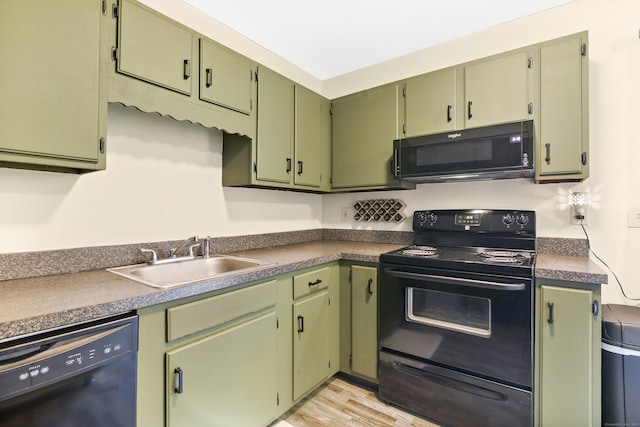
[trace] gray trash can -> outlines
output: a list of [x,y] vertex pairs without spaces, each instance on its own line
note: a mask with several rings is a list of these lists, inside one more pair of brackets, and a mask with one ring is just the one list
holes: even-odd
[[614,304],[605,304],[602,309],[602,426],[640,426],[640,307]]

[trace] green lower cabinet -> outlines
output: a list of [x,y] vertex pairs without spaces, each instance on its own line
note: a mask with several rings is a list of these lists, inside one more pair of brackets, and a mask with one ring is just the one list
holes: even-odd
[[600,408],[600,374],[601,366],[600,347],[601,321],[599,312],[600,298],[600,285],[577,284],[565,282],[540,281],[537,288],[537,373],[536,399],[537,403],[537,425],[544,427],[563,426],[569,427],[597,426],[601,423]]
[[252,283],[230,291],[205,294],[138,310],[139,322],[137,425],[147,427],[224,426],[266,426],[288,410],[299,400],[339,370],[340,345],[340,290],[338,263],[334,262],[277,276],[265,282]]
[[194,426],[258,426],[267,425],[274,416],[277,410],[276,361],[276,313],[272,311],[255,319],[219,333],[210,336],[167,353],[166,359],[167,397],[167,426],[173,427]]
[[353,374],[377,381],[378,340],[377,327],[377,268],[353,265],[351,275],[351,320],[352,324],[351,343],[351,369]]
[[293,399],[297,400],[327,378],[329,358],[329,349],[328,322],[329,316],[328,291],[321,291],[293,304]]
[[374,383],[378,382],[378,342],[377,323],[378,301],[377,264],[364,263],[341,262],[340,270],[340,370],[345,373]]

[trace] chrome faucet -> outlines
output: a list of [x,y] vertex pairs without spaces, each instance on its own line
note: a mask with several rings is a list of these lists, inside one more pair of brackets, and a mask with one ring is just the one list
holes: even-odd
[[193,249],[201,245],[198,236],[193,236],[185,240],[176,248],[171,249],[169,255],[170,258],[176,258],[178,252],[182,250],[183,248],[188,247],[188,257],[196,258],[194,254]]
[[[160,264],[195,259],[197,256],[197,250],[195,253],[194,250],[202,245],[203,247],[203,256],[208,257],[210,250],[210,237],[208,237],[201,242],[197,235],[186,239],[176,248],[170,249],[168,258],[158,259],[156,251],[151,249],[143,248],[139,249],[143,254],[147,253],[151,254],[151,259],[147,262],[150,264]],[[178,253],[184,249],[188,249],[188,254],[183,256],[177,256]]]

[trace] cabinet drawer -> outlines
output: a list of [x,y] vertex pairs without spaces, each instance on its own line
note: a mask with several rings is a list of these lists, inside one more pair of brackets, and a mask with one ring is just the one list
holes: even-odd
[[220,325],[241,317],[276,305],[276,280],[234,291],[167,309],[167,340],[172,341],[190,334]]
[[293,279],[293,298],[296,299],[303,297],[321,289],[327,288],[329,283],[329,276],[330,271],[329,267],[324,267],[310,272],[294,276]]

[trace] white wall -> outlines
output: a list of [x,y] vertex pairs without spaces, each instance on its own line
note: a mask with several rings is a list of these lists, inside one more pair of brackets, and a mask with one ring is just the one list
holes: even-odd
[[[146,0],[170,15],[192,22],[195,28],[295,80],[331,98],[372,86],[587,29],[590,33],[590,99],[591,177],[583,183],[534,185],[528,180],[418,185],[418,190],[321,196],[300,193],[221,187],[221,133],[115,105],[109,107],[107,170],[81,176],[0,168],[0,252],[4,253],[185,238],[193,234],[221,236],[330,227],[410,230],[409,221],[399,224],[358,224],[339,220],[341,207],[352,205],[355,200],[389,197],[399,198],[407,203],[406,213],[425,208],[504,208],[537,210],[540,236],[584,238],[581,227],[570,224],[566,201],[570,191],[588,191],[594,201],[586,227],[594,250],[618,274],[628,294],[640,299],[640,275],[634,270],[640,250],[640,229],[626,228],[627,209],[640,203],[640,180],[637,175],[640,146],[635,139],[640,111],[640,2],[636,0],[581,0],[430,49],[322,83],[229,30],[198,17],[180,0]],[[623,302],[613,276],[603,291],[603,302]]]
[[[640,205],[640,181],[638,177],[640,150],[637,135],[640,116],[640,2],[636,0],[578,0],[569,4],[497,27],[348,75],[341,76],[324,82],[324,95],[333,97],[429,71],[584,30],[589,30],[590,80],[590,156],[591,176],[584,183],[535,185],[525,180],[468,183],[422,184],[412,191],[326,195],[323,200],[323,222],[325,227],[410,230],[410,221],[392,225],[345,223],[340,220],[341,207],[351,206],[354,201],[369,198],[397,197],[407,203],[406,214],[418,209],[457,208],[511,208],[536,210],[539,236],[584,238],[585,234],[579,225],[570,225],[567,199],[572,191],[589,192],[593,202],[585,228],[590,238],[592,248],[619,277],[628,296],[640,299],[640,274],[636,270],[640,253],[640,228],[627,228],[627,209]],[[609,275],[609,284],[603,288],[603,302],[624,302],[614,277]]]
[[0,168],[0,237],[0,253],[183,239],[193,235],[227,236],[321,228],[321,196],[289,192],[221,187],[222,134],[218,131],[117,105],[109,105],[107,145],[107,171],[78,175],[4,169]]

